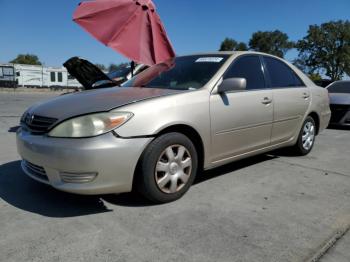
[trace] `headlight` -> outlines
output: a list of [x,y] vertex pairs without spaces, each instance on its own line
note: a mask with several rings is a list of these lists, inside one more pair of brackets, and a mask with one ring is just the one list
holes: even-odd
[[25,122],[27,114],[28,114],[29,109],[27,109],[22,115],[20,121],[21,122]]
[[67,137],[74,138],[91,137],[100,135],[108,132],[122,125],[130,119],[134,114],[127,112],[108,112],[106,113],[100,113],[92,114],[74,118],[66,121],[60,124],[51,131],[49,132],[48,136],[53,137]]

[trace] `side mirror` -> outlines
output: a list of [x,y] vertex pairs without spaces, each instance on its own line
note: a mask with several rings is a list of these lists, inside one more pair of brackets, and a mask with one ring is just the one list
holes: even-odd
[[223,80],[223,81],[218,87],[217,92],[220,93],[233,92],[231,91],[245,90],[247,85],[246,80],[245,78],[230,78]]

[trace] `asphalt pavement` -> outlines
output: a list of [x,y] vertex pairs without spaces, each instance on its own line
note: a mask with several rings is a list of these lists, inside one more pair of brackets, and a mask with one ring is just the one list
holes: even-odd
[[348,231],[350,224],[350,129],[328,129],[318,136],[314,149],[310,155],[303,157],[296,157],[289,154],[287,150],[274,152],[247,159],[199,174],[197,181],[183,198],[170,204],[153,205],[134,194],[99,196],[81,196],[64,193],[32,180],[24,175],[20,168],[20,159],[16,151],[15,134],[20,116],[29,105],[54,96],[49,93],[18,93],[0,92],[0,261],[179,261],[319,261],[350,262],[350,235]]

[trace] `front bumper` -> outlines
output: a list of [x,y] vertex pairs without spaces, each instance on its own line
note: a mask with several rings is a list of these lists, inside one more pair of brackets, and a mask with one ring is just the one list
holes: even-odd
[[124,139],[115,137],[111,132],[100,136],[91,138],[73,139],[54,138],[43,136],[32,135],[20,129],[17,133],[17,148],[18,152],[23,159],[22,164],[23,171],[29,176],[38,181],[52,186],[57,189],[64,191],[73,193],[90,195],[116,193],[131,192],[134,174],[137,163],[143,151],[153,138],[142,138]]
[[331,104],[330,106],[332,114],[330,122],[331,125],[337,125],[346,126],[350,126],[350,107],[349,105],[345,105]]

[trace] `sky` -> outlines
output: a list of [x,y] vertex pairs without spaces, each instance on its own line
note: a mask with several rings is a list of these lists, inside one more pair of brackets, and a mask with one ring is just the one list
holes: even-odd
[[[296,41],[306,35],[309,25],[314,24],[319,24],[333,20],[350,19],[350,0],[267,0],[263,1],[253,0],[248,1],[222,0],[211,1],[207,0],[154,0],[169,37],[178,55],[207,51],[216,51],[225,37],[233,38],[238,41],[248,42],[253,32],[262,31],[280,30],[288,34],[291,40]],[[0,22],[1,26],[0,41],[0,62],[7,62],[13,59],[20,53],[32,53],[38,55],[41,61],[48,66],[60,66],[69,58],[73,56],[83,57],[95,63],[105,64],[126,62],[127,59],[95,40],[72,21],[72,15],[80,0],[0,0]],[[287,53],[286,59],[291,60],[296,57],[297,52],[293,50]]]

